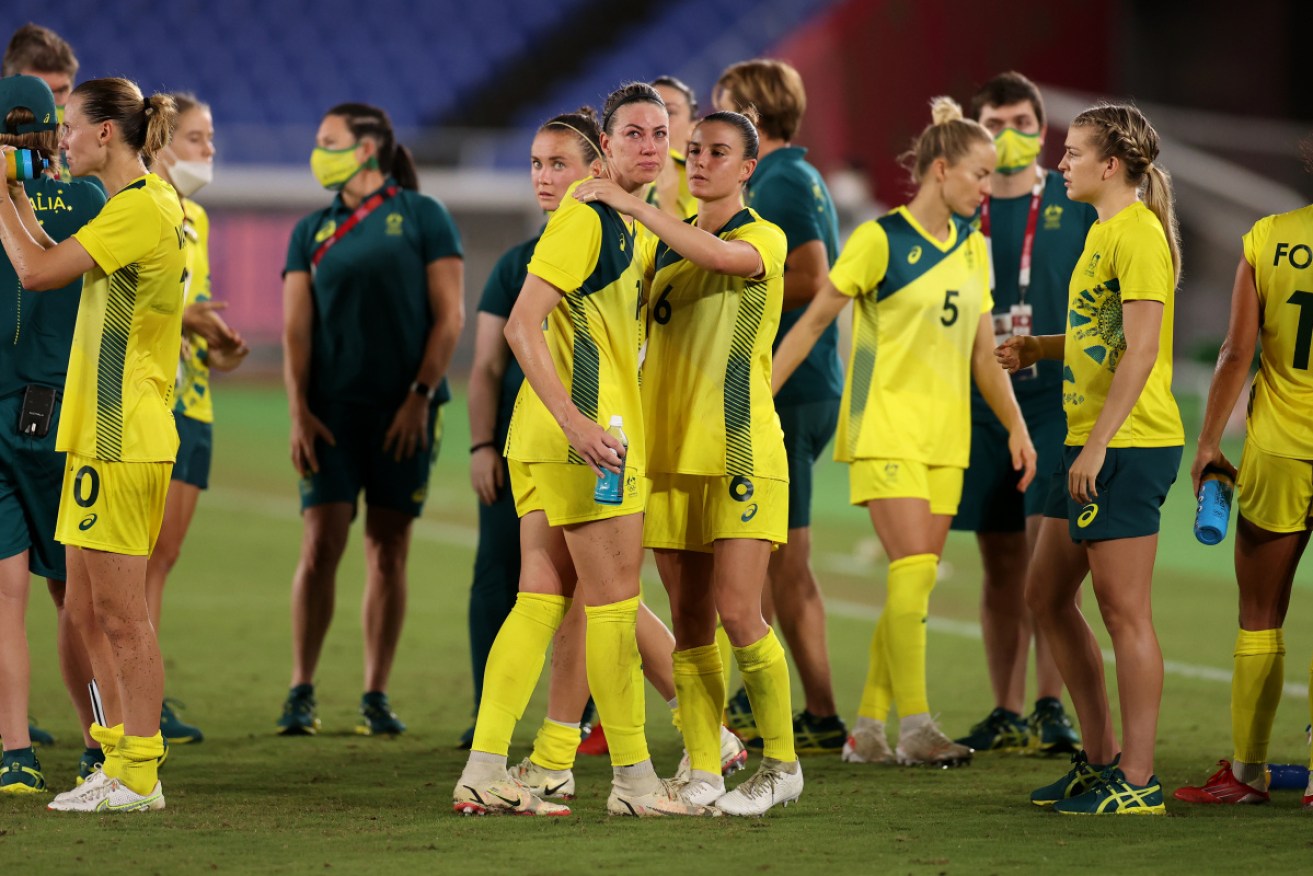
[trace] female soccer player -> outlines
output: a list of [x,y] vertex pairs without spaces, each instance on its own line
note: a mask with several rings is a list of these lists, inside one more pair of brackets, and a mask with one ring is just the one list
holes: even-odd
[[[630,218],[600,203],[565,198],[549,221],[529,263],[526,281],[506,326],[506,338],[527,379],[519,394],[507,444],[512,486],[521,520],[522,592],[491,648],[471,755],[453,793],[453,810],[469,814],[504,811],[536,815],[568,815],[568,808],[545,802],[508,776],[505,762],[511,735],[538,680],[546,651],[578,587],[587,615],[586,656],[588,682],[607,730],[614,777],[607,811],[622,815],[707,814],[706,808],[683,803],[669,783],[658,780],[649,757],[643,727],[643,692],[635,629],[639,600],[645,465],[643,422],[638,385],[639,297],[650,254],[635,251],[640,239]],[[631,83],[612,93],[605,104],[600,142],[610,178],[627,192],[635,193],[659,174],[668,151],[667,114],[658,94],[647,84]],[[622,474],[620,504],[598,504],[593,493],[603,471]],[[619,416],[629,440],[627,448],[602,425]]]
[[659,207],[667,213],[681,219],[691,218],[697,211],[696,199],[690,192],[687,176],[685,152],[698,112],[698,101],[692,89],[678,78],[670,75],[662,75],[653,80],[651,84],[662,98],[668,110],[669,118],[670,159],[648,191],[648,202]]
[[[954,765],[971,761],[973,750],[946,737],[931,718],[926,691],[925,663],[927,606],[951,519],[956,512],[969,455],[970,376],[1007,431],[1009,452],[1023,489],[1034,475],[1035,455],[1009,380],[995,366],[987,244],[968,222],[988,193],[996,156],[993,138],[979,123],[963,119],[959,105],[944,96],[932,101],[933,119],[905,158],[919,189],[909,204],[857,229],[845,247],[827,283],[777,350],[772,384],[778,388],[851,298],[857,300],[853,345],[836,442],[836,459],[850,463],[850,502],[865,506],[890,561],[886,601],[872,640],[867,680],[853,731],[844,748],[844,759],[854,762]],[[883,725],[892,703],[901,721],[896,752],[890,752]]]
[[[229,371],[239,366],[249,351],[239,335],[230,329],[217,312],[225,304],[211,300],[208,242],[209,222],[205,210],[190,197],[211,180],[214,154],[212,116],[208,106],[189,93],[172,93],[179,117],[169,146],[162,150],[155,166],[161,178],[173,186],[183,200],[185,242],[188,259],[183,327],[186,337],[175,395],[175,420],[179,435],[179,449],[171,477],[160,535],[147,567],[147,601],[152,623],[158,633],[161,620],[163,590],[170,571],[176,563],[201,491],[207,488],[211,458],[213,410],[209,379],[210,370]],[[203,741],[203,731],[182,721],[173,709],[173,701],[165,699],[161,712],[161,732],[170,745]]]
[[58,289],[83,274],[83,293],[72,345],[56,448],[68,454],[55,537],[67,546],[67,606],[90,653],[102,704],[91,730],[105,752],[104,767],[76,789],[56,797],[50,809],[111,812],[164,808],[164,798],[156,771],[164,746],[159,730],[164,675],[157,639],[145,606],[146,561],[158,536],[171,468],[178,442],[171,407],[181,337],[182,277],[186,265],[180,204],[176,192],[145,167],[168,141],[177,114],[172,99],[162,94],[145,99],[135,84],[125,79],[97,79],[80,84],[69,97],[61,146],[74,176],[95,175],[113,195],[102,211],[71,238],[57,245],[41,228],[26,201],[8,188],[0,196],[0,240],[25,290]]
[[[1093,205],[1099,215],[1071,278],[1065,335],[1013,337],[998,348],[999,361],[1012,373],[1043,358],[1061,358],[1064,364],[1064,405],[1068,427],[1062,469],[1054,475],[1027,581],[1027,601],[1053,652],[1078,714],[1086,748],[1073,757],[1073,768],[1063,778],[1032,793],[1031,802],[1070,814],[1158,814],[1165,811],[1160,784],[1153,772],[1154,743],[1164,667],[1151,616],[1151,588],[1161,504],[1175,479],[1184,439],[1181,417],[1171,391],[1174,293],[1181,263],[1169,176],[1156,162],[1159,150],[1157,133],[1140,111],[1131,106],[1101,105],[1082,112],[1071,123],[1060,168],[1072,200]],[[1124,747],[1120,749],[1113,731],[1099,647],[1075,599],[1087,572],[1092,576],[1093,588],[1115,651]]]
[[[715,112],[696,124],[688,148],[689,187],[698,200],[697,222],[684,223],[629,195],[608,181],[586,181],[575,190],[575,198],[601,201],[634,217],[658,236],[643,394],[650,489],[643,544],[652,549],[669,596],[676,635],[675,678],[691,772],[681,791],[685,799],[739,815],[760,815],[777,803],[787,804],[800,796],[804,779],[794,751],[788,672],[784,649],[762,617],[761,600],[772,547],[787,540],[787,469],[782,433],[770,394],[770,350],[780,313],[787,242],[782,231],[742,206],[742,187],[756,168],[758,137],[753,122],[737,112]],[[714,640],[718,614],[729,637],[766,747],[758,773],[727,795],[721,770],[721,714],[725,697],[722,658]]]
[[410,152],[396,142],[387,112],[367,104],[345,103],[332,108],[322,119],[310,163],[319,184],[338,194],[331,205],[302,219],[292,234],[284,277],[284,374],[291,410],[291,458],[300,477],[304,528],[300,560],[293,582],[293,683],[277,726],[283,735],[314,734],[318,728],[313,683],[323,643],[332,617],[336,574],[362,488],[366,501],[365,550],[368,569],[361,617],[365,635],[365,678],[357,733],[396,735],[406,730],[389,705],[386,689],[404,618],[407,592],[406,563],[413,521],[421,513],[441,435],[440,405],[450,400],[445,375],[463,323],[463,256],[458,232],[443,204],[421,193]]
[[[1187,802],[1245,804],[1268,802],[1265,774],[1271,728],[1282,693],[1285,649],[1282,631],[1295,573],[1309,540],[1313,509],[1313,378],[1310,374],[1310,341],[1313,336],[1313,294],[1303,290],[1313,244],[1313,205],[1259,220],[1243,238],[1243,252],[1234,283],[1229,331],[1218,358],[1191,473],[1196,496],[1204,476],[1218,469],[1234,478],[1237,472],[1219,447],[1225,424],[1247,380],[1257,338],[1261,351],[1247,414],[1247,431],[1236,485],[1239,505],[1234,560],[1239,593],[1239,630],[1235,644],[1231,708],[1234,762],[1220,761],[1221,768],[1201,786],[1177,789],[1174,797]],[[1304,795],[1305,808],[1313,804],[1313,782]]]

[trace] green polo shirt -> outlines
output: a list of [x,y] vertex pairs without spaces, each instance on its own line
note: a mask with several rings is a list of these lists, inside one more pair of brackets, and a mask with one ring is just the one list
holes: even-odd
[[[33,383],[62,388],[65,380],[82,285],[81,277],[61,289],[39,292],[22,289],[10,260],[0,254],[0,398],[16,393]],[[23,184],[43,229],[57,242],[67,239],[98,214],[106,202],[104,188],[94,178],[55,180],[43,177]]]
[[[477,311],[508,319],[525,282],[528,266],[541,233],[512,248],[500,257],[486,283],[478,305]],[[505,446],[507,434],[517,395],[524,378],[523,371],[514,356],[510,355],[501,383],[494,438],[499,450]]]
[[[338,195],[330,206],[304,217],[296,226],[290,240],[285,272],[302,271],[312,273],[313,324],[311,370],[309,400],[393,408],[402,402],[419,369],[434,320],[429,301],[427,266],[446,257],[463,257],[459,234],[447,209],[434,198],[402,188],[335,243],[312,272],[311,259],[320,244],[353,214]],[[445,376],[436,395],[439,404],[451,399]],[[397,185],[390,178],[383,187]]]
[[[839,255],[839,236],[836,212],[822,175],[805,160],[806,150],[800,147],[783,147],[763,157],[746,187],[745,203],[765,219],[785,231],[789,252],[816,239],[824,242],[828,262],[831,268]],[[776,395],[776,406],[786,406],[842,397],[843,375],[837,350],[838,326],[832,323],[822,334],[807,357]],[[782,313],[775,341],[776,347],[806,309],[800,307]]]
[[[1033,307],[1033,335],[1063,334],[1066,329],[1068,289],[1072,272],[1083,250],[1088,231],[1098,216],[1092,206],[1068,199],[1061,174],[1047,170],[1037,221],[1027,302]],[[1006,314],[1019,302],[1020,260],[1032,196],[1029,190],[1019,197],[990,199],[990,237],[994,279],[994,314]],[[1048,360],[1039,363],[1036,377],[1013,379],[1013,388],[1027,421],[1036,416],[1062,416],[1062,361]],[[996,418],[972,381],[972,419],[997,424]]]

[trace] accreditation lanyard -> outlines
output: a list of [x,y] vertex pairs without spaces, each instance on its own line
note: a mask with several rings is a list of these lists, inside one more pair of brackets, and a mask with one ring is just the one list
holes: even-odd
[[394,185],[374,194],[360,204],[350,217],[319,245],[312,255],[311,259],[312,267],[317,267],[330,249],[340,240],[386,201],[396,195],[399,191],[398,187]]
[[[1037,168],[1037,180],[1032,190],[1028,216],[1022,244],[1019,277],[1019,302],[1024,306],[1030,283],[1034,244],[1045,180],[1043,171]],[[980,230],[985,239],[992,266],[993,259],[990,218],[990,198],[986,197],[981,204]]]

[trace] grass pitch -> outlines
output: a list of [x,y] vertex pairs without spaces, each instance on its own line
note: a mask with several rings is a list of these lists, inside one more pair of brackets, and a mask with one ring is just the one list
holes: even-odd
[[[290,667],[289,585],[300,535],[295,478],[287,458],[287,416],[281,388],[228,382],[219,386],[215,470],[167,593],[162,630],[169,694],[189,703],[183,717],[205,729],[205,743],[176,747],[163,774],[169,809],[148,815],[91,818],[46,812],[41,798],[0,798],[0,853],[5,872],[111,874],[408,872],[645,873],[938,873],[1085,872],[1108,868],[1166,873],[1307,867],[1310,828],[1296,792],[1276,792],[1272,806],[1237,810],[1170,803],[1166,819],[1066,819],[1030,806],[1027,793],[1065,771],[1066,761],[984,753],[969,767],[950,771],[845,765],[835,757],[805,759],[807,789],[800,803],[762,819],[673,822],[610,819],[604,814],[609,770],[604,759],[582,758],[577,768],[580,796],[569,819],[461,818],[451,815],[449,794],[465,757],[453,747],[472,710],[465,615],[475,533],[475,503],[465,465],[468,436],[462,398],[448,408],[446,434],[425,516],[418,524],[410,563],[410,610],[391,688],[392,702],[411,732],[397,740],[353,735],[361,683],[359,602],[364,574],[358,528],[341,570],[337,616],[317,679],[322,735],[288,740],[274,735]],[[1229,682],[1236,613],[1229,540],[1217,549],[1199,546],[1189,532],[1193,506],[1183,473],[1167,504],[1155,586],[1156,620],[1168,663],[1157,770],[1168,788],[1206,777],[1218,757],[1229,757]],[[836,690],[844,718],[851,721],[861,687],[875,608],[882,602],[885,565],[864,512],[847,506],[844,467],[826,460],[818,466],[814,518],[815,562],[832,610],[828,629]],[[978,631],[979,564],[971,536],[952,535],[946,553],[945,574],[932,599],[929,654],[930,697],[947,733],[961,734],[992,707]],[[60,742],[39,752],[48,779],[58,791],[71,785],[80,749],[75,718],[58,680],[52,607],[35,581],[28,624],[33,658],[32,711]],[[1287,626],[1288,692],[1273,733],[1272,760],[1302,762],[1307,756],[1306,656],[1313,652],[1313,568],[1304,564]],[[673,772],[681,747],[663,702],[649,695],[649,739],[660,771]],[[517,733],[512,759],[525,755],[544,709],[544,683]],[[664,593],[649,566],[644,594],[663,613]],[[1187,410],[1187,433],[1198,426]]]

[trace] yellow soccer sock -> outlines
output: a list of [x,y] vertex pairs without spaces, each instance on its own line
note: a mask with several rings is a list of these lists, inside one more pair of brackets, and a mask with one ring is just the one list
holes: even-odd
[[1282,694],[1285,648],[1281,629],[1250,631],[1240,629],[1238,633],[1235,646],[1231,704],[1232,731],[1236,761],[1251,764],[1266,764],[1271,730]]
[[731,672],[734,664],[732,644],[722,625],[718,622],[716,628],[715,641],[720,657],[722,668],[722,679],[725,692],[724,703],[722,707],[722,713],[727,709],[730,694]]
[[929,712],[926,684],[926,626],[930,594],[936,581],[938,558],[932,554],[917,554],[892,562],[889,570],[886,601],[882,619],[887,620],[885,649],[894,701],[900,717]]
[[680,724],[685,746],[689,755],[691,768],[719,776],[721,767],[720,752],[720,731],[725,697],[724,676],[718,644],[712,644],[695,648],[675,651],[673,655],[674,680],[680,705]]
[[116,755],[120,764],[120,775],[116,776],[122,784],[141,796],[149,796],[157,785],[159,760],[164,752],[163,736],[158,732],[150,737],[121,736],[117,748]]
[[529,593],[520,593],[511,612],[507,617],[496,637],[486,663],[483,691],[479,707],[472,750],[503,756],[507,754],[515,725],[522,716],[541,674],[547,650],[569,606],[570,600],[564,596]]
[[641,661],[637,646],[635,628],[639,596],[624,601],[598,606],[587,606],[586,659],[588,681],[600,719],[605,729],[612,765],[616,767],[631,766],[650,759],[644,731],[645,713],[645,695]]
[[102,770],[108,778],[121,778],[122,759],[118,752],[118,748],[124,736],[124,725],[120,723],[112,727],[105,727],[93,722],[89,729],[90,736],[101,745],[103,755]]
[[888,662],[885,652],[885,642],[887,634],[887,618],[882,614],[874,630],[869,648],[868,670],[858,711],[859,716],[883,723],[887,719],[893,700],[893,694],[889,679]]
[[570,726],[553,720],[549,718],[545,718],[535,738],[533,750],[530,757],[535,764],[546,769],[559,771],[572,769],[577,751],[582,735],[579,725]]
[[794,746],[789,669],[783,647],[771,628],[758,642],[742,648],[734,648],[734,655],[739,667],[758,729],[763,739],[763,756],[787,763],[797,760]]

